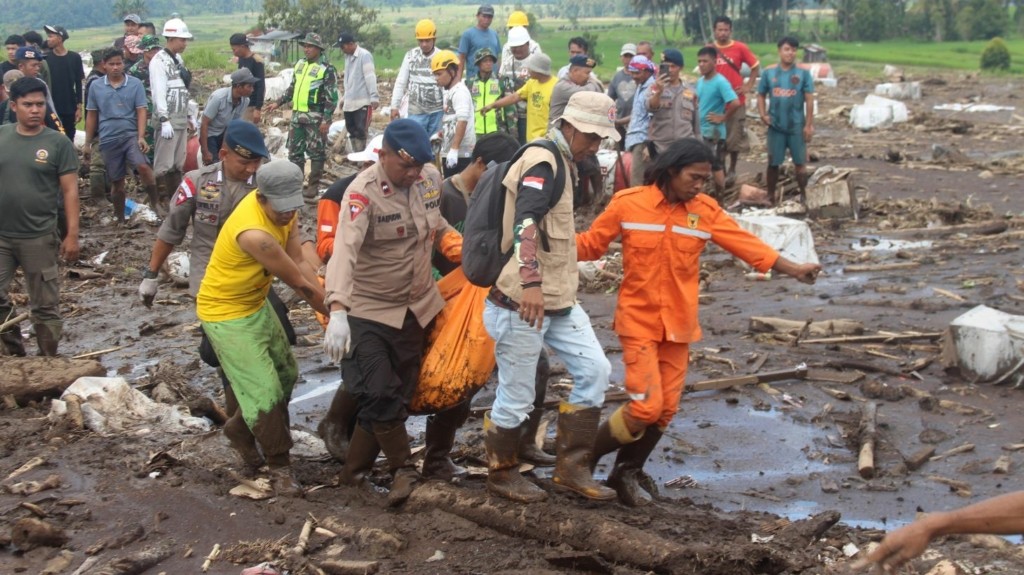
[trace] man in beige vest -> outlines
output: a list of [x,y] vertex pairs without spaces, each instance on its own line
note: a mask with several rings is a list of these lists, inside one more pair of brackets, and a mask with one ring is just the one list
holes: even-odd
[[[577,176],[574,163],[594,156],[604,138],[617,139],[614,101],[601,92],[580,92],[572,95],[562,115],[555,119],[547,135],[560,151],[560,159],[542,147],[529,147],[518,161],[510,166],[503,183],[507,191],[502,249],[514,248],[514,252],[489,293],[484,314],[484,326],[495,341],[499,383],[492,411],[485,418],[485,441],[489,470],[487,486],[492,493],[523,503],[545,500],[546,493],[519,474],[517,457],[522,427],[533,407],[535,391],[534,373],[543,345],[549,345],[565,363],[575,382],[568,400],[561,403],[557,428],[557,459],[553,483],[595,500],[613,500],[615,492],[594,482],[591,472],[594,441],[611,367],[595,335],[589,318],[576,301],[578,278],[572,192]],[[556,170],[567,169],[562,189],[556,189]]]

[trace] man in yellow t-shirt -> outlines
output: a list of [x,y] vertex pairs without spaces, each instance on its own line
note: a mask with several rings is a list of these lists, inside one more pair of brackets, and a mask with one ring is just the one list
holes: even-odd
[[553,90],[559,79],[551,75],[551,59],[547,55],[538,52],[530,56],[525,63],[531,77],[524,86],[517,91],[497,100],[481,109],[480,114],[486,114],[492,110],[515,104],[521,101],[525,101],[527,105],[526,120],[526,138],[527,142],[543,137],[547,134],[551,95]]
[[266,299],[275,276],[291,287],[317,311],[329,314],[323,303],[325,294],[309,267],[304,266],[296,213],[304,205],[302,169],[283,159],[263,165],[256,174],[257,189],[241,200],[219,233],[197,297],[197,315],[238,400],[239,408],[224,425],[224,433],[249,469],[257,469],[262,463],[260,449],[270,470],[271,485],[278,495],[302,495],[301,487],[291,471],[289,452],[291,445],[288,405],[298,368],[281,323]]

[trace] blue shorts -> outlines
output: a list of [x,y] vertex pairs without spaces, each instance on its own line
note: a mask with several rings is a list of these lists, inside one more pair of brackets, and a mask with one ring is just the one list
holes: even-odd
[[784,161],[787,148],[795,165],[806,165],[806,142],[802,132],[804,127],[800,126],[790,133],[770,128],[767,133],[767,147],[769,166],[778,168]]
[[126,177],[128,164],[134,167],[150,164],[139,147],[137,137],[131,136],[119,141],[104,143],[100,143],[100,149],[110,181],[114,182],[122,180]]

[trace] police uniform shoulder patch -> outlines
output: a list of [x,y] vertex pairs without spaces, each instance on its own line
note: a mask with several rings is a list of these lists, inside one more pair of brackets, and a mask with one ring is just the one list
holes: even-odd
[[175,205],[180,205],[195,197],[195,186],[191,179],[185,176],[179,186],[175,198]]
[[349,193],[348,209],[350,217],[350,221],[354,221],[369,205],[370,201],[365,195],[357,193]]

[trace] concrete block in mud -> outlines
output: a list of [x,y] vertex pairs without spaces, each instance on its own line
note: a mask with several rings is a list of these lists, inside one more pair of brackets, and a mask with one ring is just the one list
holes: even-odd
[[912,82],[895,82],[879,84],[875,86],[875,95],[896,100],[920,100],[922,96],[920,82],[914,81]]
[[1024,368],[1024,316],[1008,314],[983,305],[979,305],[953,320],[950,324],[950,328],[945,336],[954,349],[956,365],[964,378],[984,382],[996,382]]
[[743,229],[753,234],[778,251],[785,257],[795,262],[820,263],[815,249],[813,236],[807,223],[790,218],[772,215],[749,215],[741,214],[733,217]]
[[850,123],[857,128],[864,131],[868,131],[875,128],[888,126],[892,124],[906,122],[910,116],[906,105],[899,101],[870,94],[865,98],[865,102],[854,106],[851,110]]
[[852,179],[853,170],[842,170],[829,165],[819,167],[809,178],[806,194],[808,214],[813,218],[856,218],[858,207]]

